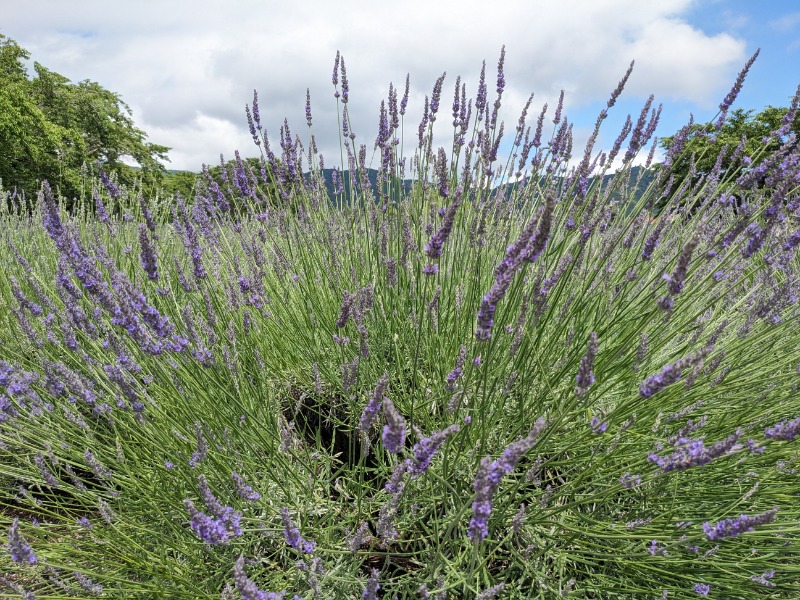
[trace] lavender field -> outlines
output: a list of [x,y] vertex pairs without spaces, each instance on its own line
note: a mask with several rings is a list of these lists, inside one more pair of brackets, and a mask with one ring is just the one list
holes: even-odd
[[[503,57],[474,93],[442,76],[428,96],[423,123],[404,123],[410,85],[391,86],[379,113],[378,137],[361,139],[350,131],[345,63],[337,56],[332,78],[340,122],[342,156],[318,155],[310,102],[303,127],[279,127],[269,140],[255,98],[243,117],[262,153],[261,169],[240,165],[199,179],[194,197],[145,198],[96,168],[92,194],[70,212],[45,182],[32,212],[2,191],[0,283],[0,595],[11,598],[598,598],[800,598],[800,440],[800,304],[800,152],[787,126],[795,117],[800,90],[782,126],[760,144],[779,141],[782,149],[770,155],[742,144],[727,158],[737,167],[677,176],[673,168],[691,137],[716,135],[743,82],[746,67],[708,126],[683,128],[658,166],[653,135],[661,111],[651,101],[630,118],[611,149],[594,144],[631,71],[611,94],[586,148],[572,148],[572,126],[560,103],[502,123]],[[446,149],[434,145],[433,128],[454,133]],[[334,167],[332,199],[322,177],[326,167]],[[368,169],[377,169],[377,185],[368,185]],[[643,192],[636,178],[653,175]]]

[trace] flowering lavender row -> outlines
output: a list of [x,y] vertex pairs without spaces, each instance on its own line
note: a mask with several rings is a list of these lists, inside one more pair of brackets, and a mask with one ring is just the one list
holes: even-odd
[[[473,97],[464,78],[441,74],[419,93],[407,75],[402,96],[395,80],[376,112],[376,136],[355,130],[355,103],[343,55],[335,57],[330,99],[305,94],[305,118],[299,130],[282,119],[270,134],[256,92],[244,115],[259,156],[250,160],[243,151],[201,168],[191,195],[153,196],[121,185],[101,165],[74,211],[45,183],[31,215],[3,191],[0,359],[0,520],[8,532],[0,557],[0,595],[250,598],[387,597],[675,596],[798,597],[793,577],[800,551],[792,529],[800,514],[787,499],[797,494],[797,320],[800,316],[798,150],[791,131],[797,104],[776,121],[769,152],[760,140],[739,140],[704,172],[684,149],[723,129],[693,123],[678,132],[661,164],[653,138],[662,110],[652,96],[611,135],[612,149],[600,150],[601,131],[632,73],[632,63],[610,95],[582,152],[576,148],[566,91],[551,99],[533,93],[506,127],[506,54],[502,50],[494,77],[484,62]],[[325,100],[338,110],[341,154],[321,156],[316,108]],[[720,106],[723,123],[751,63]],[[421,122],[407,123],[414,97],[420,98]],[[452,144],[441,144],[440,129],[452,131]]]

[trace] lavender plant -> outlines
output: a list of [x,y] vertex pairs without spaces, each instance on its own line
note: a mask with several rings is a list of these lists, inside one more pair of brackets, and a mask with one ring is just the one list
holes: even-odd
[[[572,126],[561,96],[554,114],[530,99],[510,140],[501,119],[505,56],[502,52],[492,95],[484,64],[473,101],[459,78],[454,88],[452,148],[434,148],[434,126],[441,127],[445,74],[434,82],[421,123],[406,136],[410,78],[399,104],[394,82],[381,108],[375,144],[352,131],[345,59],[337,54],[332,79],[340,127],[341,156],[323,157],[317,151],[310,93],[305,96],[307,137],[293,136],[286,121],[270,139],[255,94],[245,116],[262,159],[255,169],[238,156],[215,179],[204,165],[193,198],[148,199],[101,173],[91,203],[69,214],[45,182],[32,215],[3,191],[0,284],[0,524],[7,533],[0,552],[0,584],[8,597],[309,598],[799,597],[800,543],[797,502],[798,351],[798,146],[782,131],[779,157],[758,162],[760,182],[711,172],[673,190],[670,169],[681,148],[655,167],[651,185],[638,194],[635,160],[651,141],[660,113],[650,97],[607,152],[595,149],[599,128],[621,94],[630,69],[613,91],[580,162],[573,161]],[[750,61],[709,126],[732,106]],[[741,153],[735,158],[745,166],[762,157]]]

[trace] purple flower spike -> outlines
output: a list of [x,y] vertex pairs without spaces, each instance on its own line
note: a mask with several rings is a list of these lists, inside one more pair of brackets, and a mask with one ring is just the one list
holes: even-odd
[[381,587],[379,583],[379,571],[373,568],[367,582],[367,584],[363,592],[362,600],[379,600],[378,591]]
[[15,518],[9,529],[8,538],[8,547],[10,551],[12,560],[19,563],[36,564],[38,559],[30,546],[19,533],[18,528],[19,524],[19,520]]
[[284,534],[286,543],[293,548],[306,554],[310,554],[314,552],[316,545],[313,541],[306,540],[301,536],[298,528],[293,524],[287,507],[281,508],[281,515],[284,526]]
[[157,260],[154,246],[147,233],[148,229],[145,224],[139,224],[139,233],[141,264],[149,279],[153,281],[158,281],[159,277],[157,266]]
[[229,533],[225,524],[222,520],[213,518],[198,510],[191,500],[187,499],[184,502],[185,507],[190,516],[190,525],[193,531],[206,543],[210,545],[215,545],[228,543]]
[[501,583],[486,589],[477,595],[475,596],[475,600],[492,600],[498,597],[504,589],[505,585],[502,581]]
[[454,424],[435,432],[428,437],[423,438],[413,446],[412,450],[414,457],[407,471],[413,475],[418,475],[425,472],[430,466],[433,457],[443,445],[449,436],[454,434],[460,431],[460,425]]
[[241,476],[235,472],[232,472],[232,477],[237,494],[243,499],[251,501],[258,501],[261,497],[259,493],[254,491],[251,486],[245,484]]
[[[548,197],[546,204],[541,211],[538,217],[534,219],[527,225],[518,239],[508,248],[502,261],[495,269],[495,282],[482,300],[477,315],[476,338],[481,341],[489,341],[494,323],[494,316],[498,302],[504,297],[513,279],[515,272],[521,268],[525,261],[534,262],[542,252],[549,237],[552,220],[552,214],[555,202],[552,197]],[[538,229],[533,230],[538,224]]]
[[359,424],[359,431],[365,434],[368,433],[374,421],[378,411],[381,409],[386,389],[389,381],[388,374],[385,373],[377,382],[376,387],[370,400],[362,413]]
[[476,495],[472,507],[474,513],[469,523],[468,536],[473,542],[478,543],[488,536],[488,523],[492,510],[492,501],[495,493],[503,476],[511,473],[522,456],[535,445],[538,437],[547,425],[545,418],[539,418],[529,433],[526,437],[511,444],[506,448],[502,456],[493,461],[488,455],[482,459],[473,485]]
[[593,432],[594,433],[599,435],[604,433],[607,429],[608,423],[595,416],[590,419],[590,427]]
[[772,522],[775,518],[777,513],[777,508],[759,514],[751,516],[744,514],[734,518],[725,519],[714,524],[706,522],[702,526],[708,540],[714,541],[737,536],[745,532],[753,531],[755,527],[761,525]]
[[766,429],[764,433],[766,437],[776,440],[791,441],[800,434],[800,418],[787,422],[783,421],[773,426]]
[[461,199],[463,190],[460,186],[456,191],[454,199],[452,203],[447,209],[441,227],[429,240],[424,249],[425,252],[430,258],[435,259],[441,257],[444,244],[447,240],[452,230],[457,209],[461,204]]
[[727,453],[736,445],[742,434],[741,430],[738,431],[708,448],[706,448],[702,439],[685,438],[680,440],[681,444],[672,455],[663,457],[651,452],[648,457],[649,461],[657,464],[663,472],[680,471],[696,466],[703,466],[718,457]]
[[694,591],[700,596],[707,597],[710,591],[710,586],[707,584],[695,583],[693,587]]
[[576,379],[576,386],[575,393],[579,396],[584,396],[590,387],[595,382],[595,377],[592,370],[594,365],[594,361],[598,348],[597,336],[595,332],[591,332],[586,354],[582,357],[579,370]]
[[396,409],[389,398],[385,398],[383,404],[383,410],[386,423],[383,429],[382,438],[384,446],[386,450],[395,454],[400,452],[404,446],[406,433],[406,425],[405,420]]
[[461,344],[458,358],[457,356],[455,367],[450,371],[446,377],[446,389],[451,392],[456,390],[457,385],[456,384],[457,380],[462,376],[464,363],[466,358],[466,346]]
[[730,107],[733,103],[740,92],[747,74],[750,68],[760,53],[760,48],[756,50],[756,51],[748,61],[738,75],[736,80],[733,86],[723,101],[719,106],[720,110],[720,116],[715,125],[716,129],[720,129],[724,122]]
[[244,571],[244,558],[241,554],[234,565],[234,583],[237,590],[241,596],[242,600],[281,600],[285,595],[285,591],[277,592],[265,592],[259,589],[255,583],[249,579]]

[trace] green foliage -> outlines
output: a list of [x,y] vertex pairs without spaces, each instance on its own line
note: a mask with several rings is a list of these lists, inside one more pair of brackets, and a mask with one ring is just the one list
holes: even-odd
[[[256,171],[199,178],[194,203],[140,203],[137,193],[102,198],[107,212],[63,211],[48,195],[30,218],[0,212],[5,250],[0,256],[0,531],[9,533],[0,556],[0,590],[17,597],[78,597],[135,598],[203,599],[268,597],[256,587],[305,598],[378,598],[364,589],[379,584],[384,598],[426,597],[489,598],[503,586],[501,598],[693,598],[710,586],[713,598],[800,598],[798,341],[800,217],[795,210],[778,219],[770,195],[797,194],[794,173],[776,169],[751,214],[737,214],[729,204],[704,203],[692,214],[658,176],[639,189],[649,172],[631,169],[632,156],[615,176],[593,178],[582,196],[554,142],[535,150],[538,170],[509,192],[481,185],[494,165],[478,143],[463,146],[442,169],[447,187],[430,178],[432,127],[413,160],[417,174],[408,193],[380,205],[369,186],[350,186],[346,202],[329,203],[318,168],[305,180],[290,180],[269,200]],[[664,194],[669,199],[663,214],[654,218],[645,209]],[[690,203],[705,192],[700,185],[688,191]]]
[[[0,178],[6,190],[15,188],[28,194],[36,193],[42,180],[47,180],[71,203],[84,194],[85,166],[100,162],[107,173],[114,173],[120,184],[132,186],[140,180],[146,186],[154,186],[160,183],[164,173],[163,161],[169,148],[148,142],[145,132],[135,126],[129,106],[116,94],[89,80],[76,83],[34,62],[35,75],[30,79],[24,63],[31,55],[14,41],[0,34]],[[139,168],[130,167],[125,161],[138,163]]]
[[[779,150],[785,139],[769,136],[781,127],[781,123],[789,109],[781,107],[768,106],[758,114],[753,110],[735,109],[730,112],[721,128],[715,132],[710,124],[693,124],[684,151],[675,161],[670,171],[674,178],[675,188],[679,187],[693,170],[692,184],[711,172],[721,152],[725,153],[721,162],[720,181],[731,181],[740,175],[745,168],[751,168]],[[675,136],[664,137],[660,142],[661,147],[668,151],[675,141]],[[800,134],[800,114],[797,114],[788,133]],[[745,138],[744,148],[737,159],[734,151]],[[748,164],[742,162],[743,156],[752,159],[752,163]],[[764,138],[770,138],[766,143]]]

